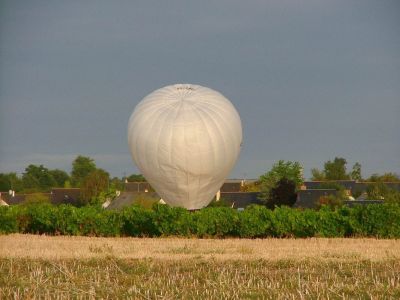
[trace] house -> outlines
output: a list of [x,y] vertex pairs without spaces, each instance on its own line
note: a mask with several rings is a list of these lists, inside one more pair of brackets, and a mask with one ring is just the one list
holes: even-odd
[[14,193],[10,194],[6,192],[1,192],[1,196],[2,200],[6,202],[9,205],[16,205],[25,202],[27,194],[16,194]]
[[357,182],[354,180],[330,180],[328,181],[305,181],[304,184],[307,190],[312,189],[317,189],[324,188],[324,186],[326,186],[330,184],[337,184],[343,186],[345,190],[349,190],[350,191],[354,190],[355,187]]
[[316,208],[317,205],[320,198],[324,196],[335,195],[336,197],[337,193],[338,192],[334,189],[307,189],[305,190],[299,190],[297,194],[297,199],[295,205],[294,203],[294,207],[299,208]]
[[9,206],[9,204],[3,199],[2,194],[4,193],[0,192],[0,206]]
[[8,193],[2,192],[1,193],[1,198],[9,205],[17,205],[26,203],[30,202],[43,201],[49,201],[51,198],[51,193],[40,193],[20,194],[15,194],[15,192]]
[[[245,181],[241,180],[234,179],[232,180],[227,180],[223,185],[220,190],[220,198],[224,200],[228,204],[236,208],[244,208],[251,204],[261,204],[257,197],[259,192],[242,192],[240,191]],[[125,191],[118,197],[111,202],[107,209],[120,209],[127,206],[134,204],[137,200],[143,197],[150,199],[161,199],[158,195],[152,188],[149,183],[145,182],[125,182]]]
[[51,191],[51,195],[50,199],[51,203],[56,205],[65,204],[69,204],[77,206],[81,205],[80,204],[80,188],[53,188]]
[[245,208],[251,204],[255,204],[262,205],[262,203],[258,198],[259,192],[221,192],[220,195],[220,199],[229,205],[234,208]]
[[126,182],[125,185],[125,191],[128,192],[148,192],[153,191],[152,187],[151,186],[148,182]]
[[[228,192],[239,192],[241,191],[241,187],[246,183],[251,183],[257,181],[253,179],[248,180],[238,179],[229,179],[224,182],[224,183],[220,189],[221,193]],[[125,191],[130,192],[150,192],[154,191],[154,190],[148,182],[126,182],[125,185]]]
[[[377,182],[356,182],[356,183],[353,190],[354,192],[363,193],[363,192],[367,191],[368,187],[372,185],[377,184]],[[390,189],[392,189],[400,192],[400,182],[382,182]]]

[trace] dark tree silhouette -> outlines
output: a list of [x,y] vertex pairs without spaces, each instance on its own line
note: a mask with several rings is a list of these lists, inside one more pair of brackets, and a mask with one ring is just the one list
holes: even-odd
[[267,204],[268,207],[273,208],[276,206],[293,206],[296,201],[297,197],[296,190],[296,186],[295,182],[286,178],[281,178],[283,179],[280,179],[275,187],[271,189],[269,195],[268,199]]

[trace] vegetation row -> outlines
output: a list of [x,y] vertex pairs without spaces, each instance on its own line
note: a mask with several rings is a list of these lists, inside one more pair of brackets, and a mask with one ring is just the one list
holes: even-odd
[[107,236],[159,237],[164,236],[179,236],[205,238],[209,237],[214,238],[234,237],[247,238],[282,237],[355,237],[400,238],[400,204],[389,204],[331,208],[325,206],[318,210],[301,210],[284,207],[276,207],[273,211],[263,206],[250,206],[242,212],[226,207],[210,207],[197,211],[191,212],[181,208],[173,208],[166,205],[156,205],[149,209],[138,206],[132,206],[121,211],[103,210],[95,206],[75,207],[68,205],[55,206],[47,204],[37,204],[6,207],[0,207],[0,233],[6,234],[13,233],[24,233],[60,235]]

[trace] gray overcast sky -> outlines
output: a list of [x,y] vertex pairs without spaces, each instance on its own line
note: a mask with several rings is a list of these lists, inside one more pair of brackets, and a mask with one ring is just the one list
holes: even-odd
[[79,154],[93,157],[98,165],[116,176],[138,172],[130,157],[127,141],[127,122],[136,104],[152,90],[174,83],[192,83],[207,86],[219,91],[232,101],[241,116],[244,132],[244,145],[238,162],[230,177],[257,177],[268,169],[279,159],[300,161],[308,177],[312,167],[322,168],[324,161],[340,155],[349,161],[348,169],[357,160],[363,165],[363,175],[388,171],[400,173],[400,1],[394,1],[185,1],[8,1],[0,0],[0,172],[21,171],[30,163],[70,170],[72,160]]

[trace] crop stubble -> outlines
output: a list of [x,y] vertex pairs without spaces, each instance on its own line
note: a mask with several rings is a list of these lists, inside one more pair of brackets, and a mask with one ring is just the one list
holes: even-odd
[[81,298],[157,298],[257,298],[379,298],[400,298],[400,240],[352,239],[230,239],[130,238],[57,237],[13,234],[0,236],[0,298]]

